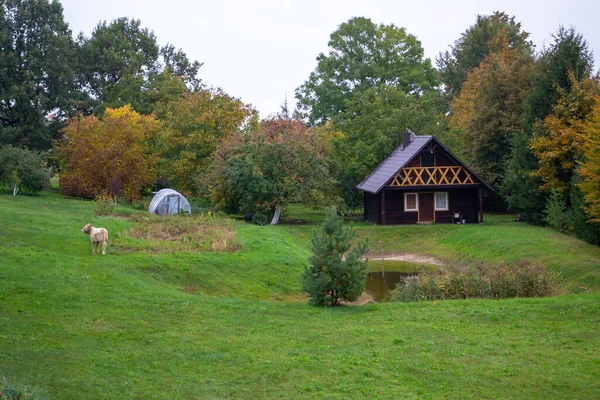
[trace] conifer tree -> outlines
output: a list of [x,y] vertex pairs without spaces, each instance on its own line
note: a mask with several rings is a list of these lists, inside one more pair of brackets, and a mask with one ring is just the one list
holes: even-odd
[[309,258],[310,266],[306,267],[302,275],[302,288],[311,298],[309,303],[313,305],[335,306],[339,304],[340,300],[353,301],[359,298],[365,288],[367,260],[361,260],[362,255],[368,251],[368,242],[359,243],[357,247],[352,247],[351,241],[354,237],[355,233],[352,227],[342,229],[342,217],[338,215],[336,209],[331,209],[322,227],[322,236],[313,231],[312,244],[313,255]]

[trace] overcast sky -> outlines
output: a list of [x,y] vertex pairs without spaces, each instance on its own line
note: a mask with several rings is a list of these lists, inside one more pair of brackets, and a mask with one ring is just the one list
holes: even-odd
[[199,74],[205,84],[222,88],[229,94],[255,106],[263,117],[278,111],[286,95],[291,106],[295,104],[294,90],[305,81],[316,66],[316,58],[320,52],[327,52],[329,36],[342,23],[355,16],[369,17],[376,23],[393,24],[404,27],[421,41],[426,56],[434,62],[438,53],[447,49],[475,21],[478,14],[487,15],[498,9],[516,17],[530,37],[538,50],[552,42],[552,36],[560,25],[576,27],[586,39],[595,56],[595,72],[600,66],[600,0],[492,1],[461,0],[445,1],[381,1],[273,0],[249,1],[239,0],[213,1],[173,0],[104,0],[98,1],[62,0],[65,18],[76,36],[81,31],[88,36],[100,20],[109,21],[123,16],[141,20],[143,26],[153,30],[160,45],[171,43],[185,51],[189,58],[204,62]]

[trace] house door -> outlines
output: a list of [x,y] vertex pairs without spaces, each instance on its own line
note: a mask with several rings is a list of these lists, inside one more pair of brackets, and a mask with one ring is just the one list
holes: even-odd
[[434,222],[434,193],[419,193],[419,222]]

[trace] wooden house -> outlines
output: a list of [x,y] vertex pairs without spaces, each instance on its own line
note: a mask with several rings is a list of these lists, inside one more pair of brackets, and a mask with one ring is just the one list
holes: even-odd
[[483,204],[482,189],[494,190],[481,179],[438,140],[432,136],[416,135],[408,129],[403,136],[403,142],[363,181],[356,188],[364,192],[364,220],[379,224],[446,223],[483,223]]

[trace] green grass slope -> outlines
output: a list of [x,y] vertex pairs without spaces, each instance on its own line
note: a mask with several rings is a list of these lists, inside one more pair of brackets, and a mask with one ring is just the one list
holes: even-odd
[[[330,309],[312,308],[299,300],[300,272],[310,251],[308,237],[313,226],[257,227],[240,223],[236,228],[241,249],[235,253],[168,253],[122,252],[110,246],[107,256],[92,256],[88,237],[79,231],[87,221],[108,228],[112,238],[131,225],[126,217],[93,217],[91,203],[46,193],[38,197],[12,197],[0,194],[0,375],[18,384],[38,389],[52,399],[163,398],[319,399],[376,398],[594,398],[600,391],[600,335],[600,295],[597,291],[543,299],[481,300],[401,304],[378,304]],[[454,232],[466,227],[431,227],[427,230],[372,227],[356,224],[360,235],[372,234],[390,243],[390,252],[428,249],[430,254],[441,258],[446,250],[467,258],[486,260],[483,255],[469,255]],[[547,251],[568,251],[574,242],[579,247],[570,266],[584,269],[567,276],[572,281],[597,274],[598,250],[557,234],[529,233],[528,227],[514,226],[498,217],[487,232],[515,228],[551,241],[543,244]],[[487,251],[491,261],[511,261],[501,252],[479,244],[475,245]],[[527,257],[542,260],[544,251],[528,250]]]

